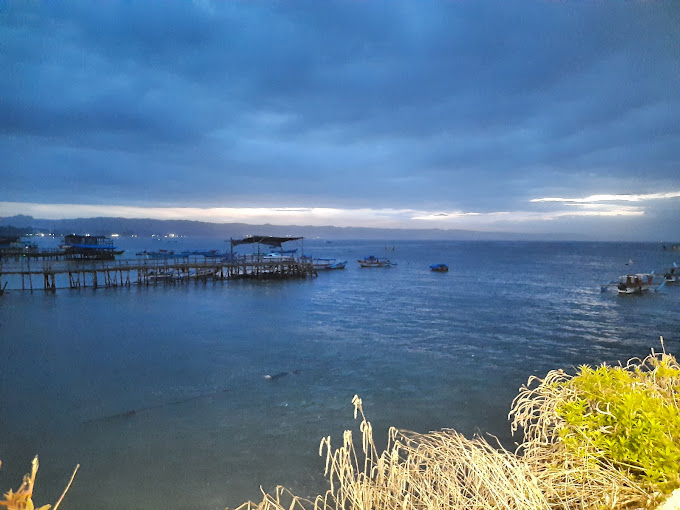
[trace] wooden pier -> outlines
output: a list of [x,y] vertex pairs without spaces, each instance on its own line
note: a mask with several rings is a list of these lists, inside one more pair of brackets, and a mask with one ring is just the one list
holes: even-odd
[[6,288],[9,281],[13,281],[12,290],[19,290],[19,281],[21,290],[42,290],[55,292],[59,288],[68,288],[75,289],[89,287],[96,289],[100,288],[127,287],[134,285],[145,286],[242,279],[295,279],[318,275],[309,259],[288,257],[268,258],[257,255],[243,255],[230,260],[216,261],[212,260],[190,261],[186,259],[148,260],[139,260],[83,262],[72,261],[56,265],[44,262],[40,268],[31,268],[30,263],[25,267],[4,269],[0,261],[0,296]]
[[36,249],[14,248],[2,248],[0,251],[0,260],[12,260],[17,261],[21,259],[48,260],[64,260],[68,258],[66,251],[59,249],[44,249],[40,250]]

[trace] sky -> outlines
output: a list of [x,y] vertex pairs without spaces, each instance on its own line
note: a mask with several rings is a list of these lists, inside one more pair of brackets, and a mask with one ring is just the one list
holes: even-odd
[[200,0],[52,2],[0,0],[0,218],[20,214],[49,219],[105,216],[278,224],[457,229],[545,234],[577,234],[605,240],[680,240],[680,1],[385,0],[301,1]]

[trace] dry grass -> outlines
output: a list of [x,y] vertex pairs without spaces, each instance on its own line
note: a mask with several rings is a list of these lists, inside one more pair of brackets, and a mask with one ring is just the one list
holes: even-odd
[[[16,492],[11,490],[3,495],[3,500],[0,500],[0,506],[4,506],[8,510],[48,510],[53,507],[49,504],[40,507],[36,509],[32,500],[32,496],[37,472],[39,465],[37,455],[32,462],[32,466],[31,473],[24,476],[22,484]],[[53,510],[57,510],[64,498],[72,483],[79,466],[77,465],[72,475],[70,480],[58,501],[55,504]]]
[[[263,494],[262,503],[247,502],[237,510],[436,510],[445,509],[488,510],[492,509],[529,510],[641,509],[654,507],[664,498],[659,492],[653,492],[619,464],[610,461],[597,449],[580,448],[576,453],[562,442],[560,431],[565,423],[559,412],[563,403],[577,396],[574,385],[570,384],[573,378],[560,369],[548,373],[544,379],[531,377],[514,401],[509,415],[512,432],[522,431],[523,440],[516,452],[507,451],[495,440],[493,445],[483,437],[466,438],[452,429],[422,434],[390,428],[387,448],[381,454],[377,451],[370,422],[365,418],[360,397],[353,398],[355,418],[359,417],[360,446],[355,444],[352,431],[345,431],[341,447],[333,449],[330,436],[322,439],[319,452],[326,458],[325,474],[330,484],[329,490],[312,501],[298,498],[279,486],[273,495]],[[641,375],[634,385],[646,384],[654,395],[660,392],[677,410],[679,381],[673,378],[677,364],[670,355],[653,353],[643,360],[632,360],[622,369]]]
[[351,431],[345,431],[342,446],[333,450],[329,436],[321,440],[320,453],[326,456],[325,472],[331,488],[313,502],[296,497],[279,487],[273,496],[265,494],[262,503],[245,503],[238,510],[427,510],[454,509],[477,510],[504,509],[513,510],[626,508],[632,503],[646,505],[646,495],[633,483],[614,469],[604,469],[585,462],[556,459],[551,449],[540,446],[527,450],[523,456],[507,451],[499,445],[494,446],[480,436],[469,440],[452,429],[421,434],[390,428],[387,448],[379,455],[376,449],[371,425],[364,416],[361,399],[354,397],[355,417],[360,414],[361,449],[355,447]]

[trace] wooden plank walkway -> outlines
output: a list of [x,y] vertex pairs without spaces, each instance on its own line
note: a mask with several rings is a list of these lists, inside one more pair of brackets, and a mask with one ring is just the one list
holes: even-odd
[[254,256],[241,256],[232,261],[198,260],[190,261],[186,259],[106,261],[73,262],[56,266],[48,263],[34,269],[27,267],[3,269],[0,263],[0,295],[4,291],[10,279],[17,282],[13,289],[18,291],[18,279],[21,281],[21,290],[41,289],[54,292],[59,288],[68,288],[75,289],[84,287],[99,288],[124,287],[134,285],[162,285],[213,280],[256,279],[292,279],[318,275],[309,259],[300,259],[289,257],[271,258]]

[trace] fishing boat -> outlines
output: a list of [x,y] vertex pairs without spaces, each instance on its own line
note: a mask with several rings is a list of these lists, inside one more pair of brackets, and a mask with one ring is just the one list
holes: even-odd
[[429,266],[431,270],[431,271],[438,272],[448,272],[449,268],[447,264],[441,263],[437,263],[439,264],[432,264]]
[[635,294],[639,295],[651,291],[657,292],[665,286],[666,280],[662,281],[660,285],[656,286],[654,282],[654,272],[649,273],[645,273],[627,274],[622,276],[617,280],[610,281],[609,283],[601,285],[601,291],[604,292],[611,286],[615,286],[619,295],[630,295]]
[[262,256],[263,259],[286,260],[290,260],[294,258],[292,253],[285,252],[273,251],[274,252],[269,252],[263,255]]
[[673,263],[672,267],[667,270],[664,274],[664,279],[666,283],[673,283],[677,282],[680,276],[680,271],[678,271],[678,267],[676,263]]
[[178,277],[173,268],[158,268],[154,269],[147,270],[147,278],[149,281],[160,282],[164,282],[174,280]]
[[190,279],[198,279],[212,277],[219,273],[219,269],[214,267],[206,267],[208,268],[186,269],[179,269],[177,277],[179,280]]
[[653,286],[653,275],[650,273],[639,273],[635,274],[628,274],[620,277],[616,286],[618,293],[626,295],[631,294],[641,294],[650,290]]
[[297,252],[297,248],[289,249],[284,249],[280,246],[272,245],[268,245],[270,252],[266,255],[279,256],[287,256],[291,257]]
[[175,257],[175,252],[163,249],[156,251],[146,251],[136,253],[137,256],[141,256],[147,259],[166,259]]
[[362,259],[358,259],[357,261],[361,267],[389,267],[396,266],[396,263],[392,263],[389,259],[385,258],[376,257],[371,255]]
[[336,258],[313,258],[312,263],[313,267],[318,270],[344,269],[348,261],[342,261],[338,262]]

